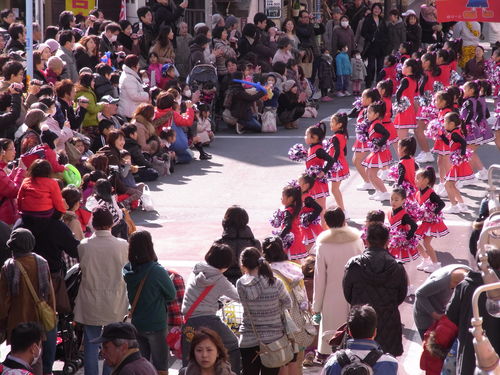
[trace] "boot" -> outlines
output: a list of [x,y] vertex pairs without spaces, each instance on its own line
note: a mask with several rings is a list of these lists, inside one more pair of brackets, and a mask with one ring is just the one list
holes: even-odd
[[493,11],[486,8],[482,8],[482,14],[484,18],[490,18],[494,17],[494,13]]
[[193,145],[196,149],[196,150],[200,152],[200,160],[208,160],[212,158],[212,155],[209,154],[204,151],[202,146],[201,143],[197,143]]
[[469,10],[463,11],[463,17],[466,19],[476,19],[478,17],[477,12],[475,8],[472,8],[472,10]]

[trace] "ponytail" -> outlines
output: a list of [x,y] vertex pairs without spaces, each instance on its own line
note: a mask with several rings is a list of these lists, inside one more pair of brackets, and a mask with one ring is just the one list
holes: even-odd
[[430,182],[427,184],[431,187],[435,186],[436,178],[436,174],[434,168],[431,166],[427,166],[427,167],[423,169],[419,169],[416,174],[416,176],[421,176],[421,177],[426,179]]
[[292,220],[296,218],[299,214],[302,208],[302,195],[300,187],[295,186],[291,185],[288,185],[283,189],[282,193],[287,197],[292,197],[293,199],[292,208],[293,206]]
[[465,122],[461,120],[459,114],[455,112],[450,112],[445,115],[445,121],[453,122],[456,126],[460,128],[464,136],[464,138],[467,134],[467,128]]
[[247,247],[242,251],[240,258],[240,265],[251,271],[258,269],[258,274],[268,279],[270,285],[274,285],[275,279],[273,272],[269,264],[262,255],[257,248],[253,247]]
[[332,119],[335,119],[338,123],[342,124],[342,126],[341,133],[347,137],[348,137],[348,132],[347,127],[348,121],[348,117],[347,113],[343,112],[336,112],[332,117]]
[[299,178],[299,180],[301,180],[310,187],[305,191],[303,192],[305,193],[309,192],[313,187],[315,182],[315,177],[306,173],[303,173]]
[[319,141],[323,141],[326,135],[326,126],[324,122],[320,122],[307,128],[306,133],[309,132],[312,136],[317,136]]

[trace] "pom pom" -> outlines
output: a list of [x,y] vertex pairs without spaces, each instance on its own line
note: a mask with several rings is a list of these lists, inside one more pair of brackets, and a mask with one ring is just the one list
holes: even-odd
[[435,81],[433,85],[434,92],[441,91],[445,89],[444,85],[439,81]]
[[282,224],[284,223],[285,215],[285,211],[279,209],[275,211],[274,212],[272,216],[269,221],[270,221],[271,226],[274,228],[281,228]]
[[316,180],[317,181],[323,183],[327,183],[327,180],[325,176],[324,176],[320,178],[317,177],[319,174],[323,172],[321,167],[318,165],[314,165],[306,169],[306,173],[310,176],[315,178]]
[[370,126],[368,120],[364,120],[356,123],[355,128],[356,137],[359,142],[365,143],[367,142],[369,138],[368,134],[368,130]]
[[395,101],[393,104],[393,109],[394,113],[401,113],[405,111],[410,107],[411,103],[408,97],[404,96],[398,101]]
[[320,218],[319,216],[315,218],[315,219],[311,221],[310,219],[311,213],[304,213],[300,215],[300,227],[304,228],[308,228],[311,225],[319,224],[320,222]]
[[421,220],[423,213],[421,208],[419,204],[413,199],[409,199],[407,198],[404,205],[405,209],[410,216],[416,221],[417,221]]
[[298,180],[294,179],[290,181],[289,181],[287,185],[287,186],[291,186],[295,188],[300,188],[300,186],[298,182]]
[[438,116],[438,110],[433,104],[426,106],[422,106],[420,112],[420,117],[430,120],[436,119]]
[[306,160],[307,158],[308,153],[303,144],[296,144],[290,148],[288,152],[289,159],[296,162],[302,162]]
[[352,102],[353,107],[357,109],[357,110],[361,110],[362,109],[361,98],[362,97],[357,97],[353,103]]
[[462,78],[455,70],[452,70],[450,74],[450,83],[453,85],[457,85],[458,83]]
[[333,175],[337,173],[343,169],[343,167],[340,162],[335,162],[334,164],[333,162],[332,168],[328,172],[326,177],[329,179],[333,177]]
[[388,177],[389,180],[398,181],[399,177],[399,175],[398,164],[394,164],[396,165],[391,166],[389,170]]
[[420,220],[431,223],[437,223],[443,220],[443,215],[441,211],[437,214],[434,213],[435,209],[436,209],[437,205],[428,200],[421,206],[421,213]]
[[434,119],[429,122],[427,129],[424,132],[425,136],[431,139],[436,140],[440,139],[440,137],[443,133],[444,131],[444,127],[442,123],[437,119]]
[[427,106],[431,105],[433,101],[432,94],[432,92],[428,90],[426,90],[423,96],[418,96],[418,100],[420,107]]
[[406,239],[407,235],[407,231],[404,231],[396,228],[392,229],[391,227],[390,233],[389,248],[398,249],[415,249],[418,245],[418,238],[415,236],[408,240]]
[[291,247],[293,243],[295,238],[293,233],[289,233],[283,237],[282,240],[284,249],[287,250]]
[[469,162],[472,156],[472,152],[470,149],[466,149],[466,151],[464,155],[462,155],[460,150],[455,151],[450,154],[450,161],[453,165],[457,166],[465,162]]

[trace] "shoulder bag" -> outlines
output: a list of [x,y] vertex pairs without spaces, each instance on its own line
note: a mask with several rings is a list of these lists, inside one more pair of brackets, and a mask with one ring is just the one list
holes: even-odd
[[52,307],[45,301],[40,299],[35,291],[30,279],[25,269],[20,262],[16,262],[23,276],[24,281],[30,292],[35,303],[37,315],[40,322],[46,333],[54,329],[56,325],[56,314]]
[[131,323],[131,320],[141,294],[146,280],[153,266],[147,271],[147,272],[143,279],[141,281],[138,288],[132,304],[128,314],[124,316],[123,322]]

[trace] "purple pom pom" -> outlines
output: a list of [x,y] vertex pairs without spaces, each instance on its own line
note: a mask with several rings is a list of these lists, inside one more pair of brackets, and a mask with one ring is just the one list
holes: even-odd
[[311,213],[305,213],[300,215],[300,222],[299,226],[303,228],[307,228],[311,225],[319,224],[320,222],[320,218],[319,216],[315,218],[315,219],[311,221],[310,219]]
[[444,85],[439,81],[435,81],[433,85],[434,92],[441,91],[445,89]]
[[294,241],[294,235],[293,233],[289,233],[283,237],[282,240],[284,249],[287,250],[291,247]]
[[437,119],[435,119],[430,121],[427,128],[424,132],[425,135],[429,138],[436,140],[440,139],[441,134],[443,134],[444,128],[443,124]]
[[325,176],[324,176],[320,178],[317,177],[319,174],[323,172],[321,167],[318,165],[314,165],[306,169],[306,173],[310,176],[316,178],[316,181],[323,183],[327,183],[327,180]]
[[356,123],[355,128],[356,136],[357,140],[363,143],[365,143],[369,140],[368,132],[370,125],[367,119]]
[[450,154],[450,161],[453,165],[457,166],[465,162],[469,162],[472,156],[472,152],[470,149],[466,149],[466,151],[465,155],[462,155],[460,150],[456,150]]
[[394,113],[401,113],[405,111],[410,107],[411,103],[409,98],[405,96],[403,96],[399,101],[395,101],[393,104],[393,109]]
[[353,103],[352,106],[358,110],[361,110],[362,109],[361,98],[362,97],[357,97]]
[[421,207],[421,214],[422,212],[420,219],[424,222],[437,223],[443,220],[443,215],[441,211],[437,214],[434,213],[435,209],[436,209],[437,205],[433,203],[428,200]]
[[308,153],[303,144],[296,144],[290,148],[288,152],[289,159],[296,162],[304,162],[307,158]]
[[275,211],[269,221],[270,221],[271,226],[274,228],[281,228],[282,225],[284,221],[285,215],[285,211],[279,209]]
[[398,249],[415,249],[418,245],[418,238],[415,236],[408,240],[406,238],[407,232],[396,228],[392,229],[391,227],[390,233],[389,248]]

